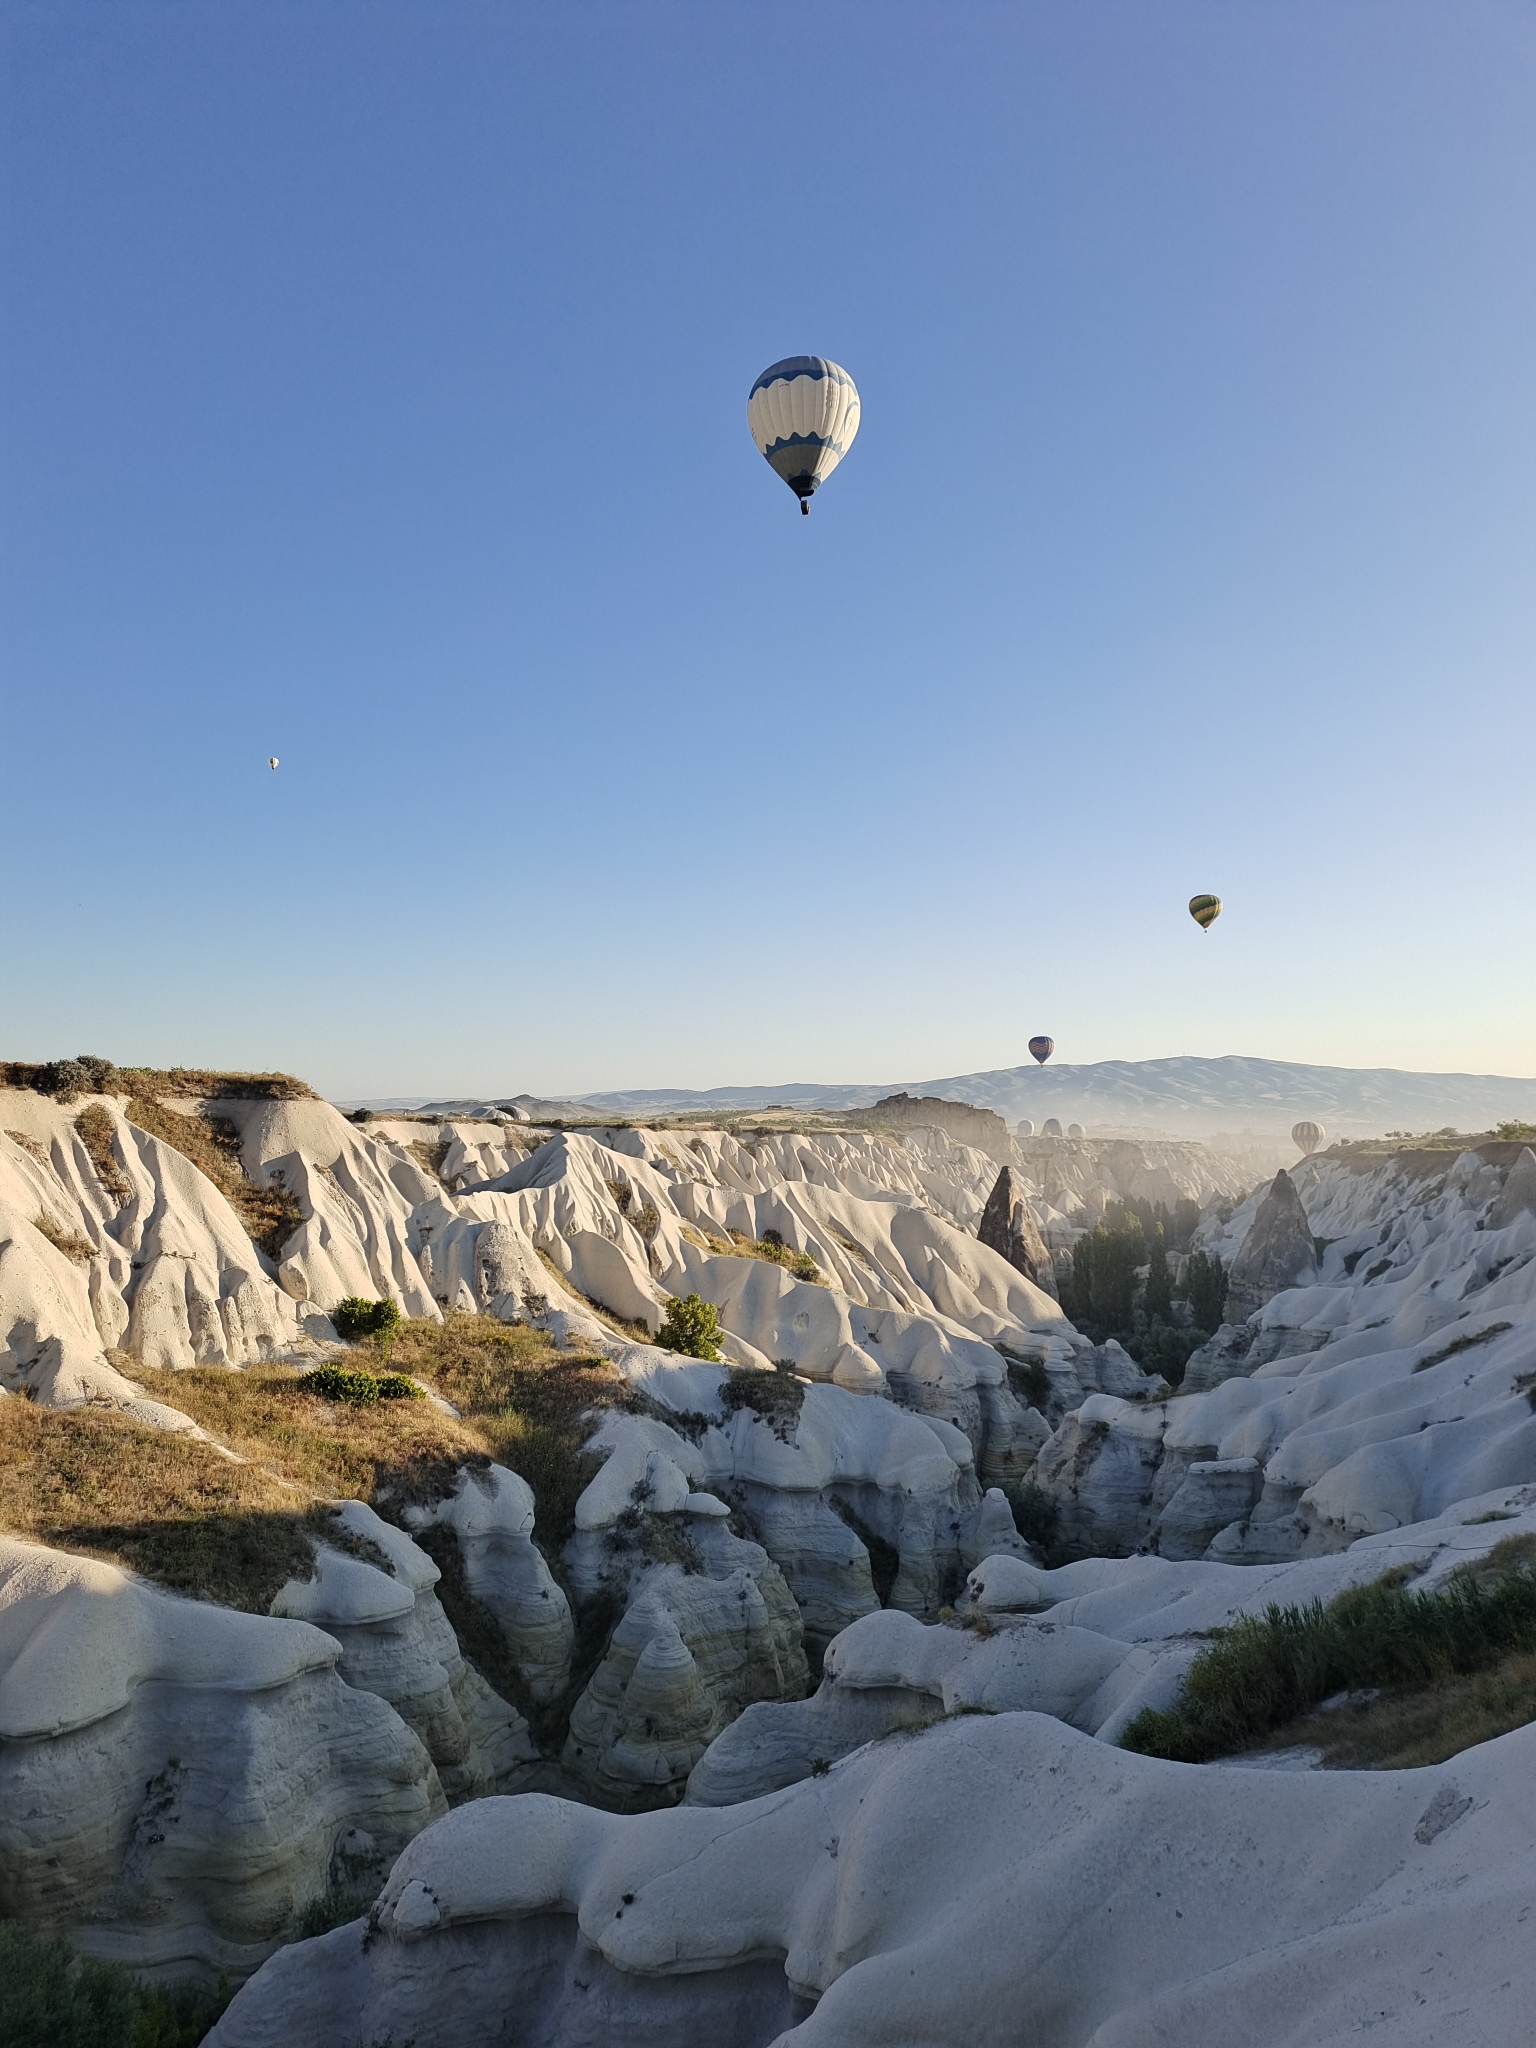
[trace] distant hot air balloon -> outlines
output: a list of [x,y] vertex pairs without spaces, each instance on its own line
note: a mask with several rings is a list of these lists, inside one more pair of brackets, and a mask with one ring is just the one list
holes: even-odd
[[1305,1155],[1311,1155],[1319,1148],[1327,1134],[1323,1126],[1313,1120],[1301,1120],[1293,1126],[1291,1134],[1292,1140]]
[[1041,1135],[1058,1138],[1062,1136],[1062,1126],[1057,1118],[1046,1118],[1042,1126]]
[[279,757],[269,757],[268,762],[269,769],[275,771],[279,766]]
[[808,513],[810,497],[841,460],[856,437],[860,420],[860,400],[851,376],[837,364],[818,356],[796,356],[774,364],[757,378],[748,397],[748,422],[756,445],[776,472],[800,498],[802,514]]
[[1085,1135],[1084,1127],[1080,1123],[1072,1122],[1067,1126],[1066,1135],[1070,1139],[1082,1139]]
[[1222,903],[1220,898],[1212,894],[1202,894],[1191,898],[1188,906],[1190,914],[1203,930],[1208,930],[1221,913]]
[[1049,1036],[1033,1036],[1028,1042],[1028,1049],[1032,1057],[1042,1065],[1050,1058],[1054,1050],[1054,1041]]
[[1035,1134],[1035,1127],[1033,1121],[1027,1118],[1021,1120],[1016,1127],[1016,1135],[1021,1139],[1032,1138]]

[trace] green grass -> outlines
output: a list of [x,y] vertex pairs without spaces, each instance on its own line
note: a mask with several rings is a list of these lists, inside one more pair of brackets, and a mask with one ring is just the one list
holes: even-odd
[[1480,1726],[1492,1711],[1492,1693],[1479,1709],[1467,1681],[1503,1670],[1517,1692],[1523,1680],[1510,1668],[1536,1651],[1536,1537],[1511,1537],[1477,1564],[1461,1568],[1437,1590],[1418,1594],[1403,1585],[1398,1574],[1347,1591],[1328,1605],[1270,1606],[1261,1617],[1244,1617],[1222,1632],[1191,1666],[1179,1702],[1170,1711],[1144,1710],[1122,1735],[1122,1747],[1189,1763],[1234,1754],[1281,1737],[1288,1743],[1309,1739],[1299,1729],[1316,1708],[1337,1693],[1381,1688],[1404,1717],[1395,1735],[1382,1724],[1386,1745],[1425,1744],[1451,1711]]
[[190,1986],[144,1986],[125,1966],[76,1956],[68,1944],[13,1921],[0,1922],[0,2041],[8,2048],[196,2048],[228,2003],[228,1991],[209,1994]]

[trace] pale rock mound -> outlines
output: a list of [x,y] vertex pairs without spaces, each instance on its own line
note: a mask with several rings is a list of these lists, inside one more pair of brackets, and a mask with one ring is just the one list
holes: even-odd
[[1432,1522],[1359,1542],[1347,1552],[1284,1565],[1253,1567],[1157,1558],[1091,1559],[1049,1571],[1015,1555],[986,1556],[970,1573],[960,1621],[932,1627],[890,1612],[860,1620],[828,1646],[821,1687],[807,1702],[752,1706],[711,1744],[688,1782],[688,1804],[724,1805],[750,1799],[813,1774],[868,1741],[962,1711],[1045,1712],[1112,1743],[1142,1708],[1172,1706],[1192,1660],[1217,1630],[1276,1605],[1307,1606],[1394,1571],[1409,1573],[1418,1588],[1432,1588],[1506,1539],[1536,1536],[1536,1485],[1492,1495]]
[[[692,1807],[627,1820],[536,1796],[464,1807],[413,1842],[393,1869],[372,1919],[278,1954],[244,1989],[209,2038],[210,2048],[339,2048],[392,2031],[424,2048],[472,2048],[504,2038],[505,2014],[516,2010],[525,2038],[579,2048],[617,2039],[743,2048],[889,2048],[894,2041],[1004,2048],[1031,2038],[1117,2048],[1160,2038],[1191,2048],[1340,2048],[1369,2022],[1402,2048],[1466,2041],[1480,2048],[1526,2048],[1536,1971],[1522,1921],[1536,1872],[1536,1727],[1424,1771],[1314,1775],[1177,1766],[1112,1750],[1041,1714],[967,1715],[860,1751],[822,1776],[729,1810]],[[1261,1844],[1262,1854],[1220,1853],[1215,1844]]]

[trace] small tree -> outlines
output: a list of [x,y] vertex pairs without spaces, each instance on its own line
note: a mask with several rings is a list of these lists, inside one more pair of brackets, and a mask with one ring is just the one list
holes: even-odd
[[1145,1313],[1149,1320],[1169,1321],[1171,1309],[1171,1280],[1166,1253],[1163,1227],[1159,1223],[1154,1230],[1150,1241],[1149,1260],[1144,1296]]
[[719,1360],[722,1332],[717,1309],[695,1292],[670,1301],[656,1341],[661,1347],[686,1356],[712,1361]]
[[1228,1279],[1219,1257],[1198,1251],[1191,1254],[1186,1263],[1183,1286],[1193,1326],[1208,1333],[1214,1333],[1222,1323],[1228,1288]]

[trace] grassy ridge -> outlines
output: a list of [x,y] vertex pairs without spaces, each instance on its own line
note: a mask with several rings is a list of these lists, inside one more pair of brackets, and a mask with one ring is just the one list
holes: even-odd
[[[152,1395],[188,1414],[237,1458],[101,1408],[47,1409],[22,1399],[0,1400],[0,1529],[125,1566],[171,1589],[261,1613],[287,1578],[309,1576],[315,1536],[342,1543],[321,1502],[356,1497],[391,1513],[402,1505],[439,1499],[455,1487],[460,1469],[500,1462],[524,1477],[535,1492],[536,1538],[553,1561],[573,1525],[575,1502],[596,1464],[583,1448],[603,1407],[628,1403],[630,1390],[603,1361],[558,1352],[547,1334],[465,1315],[439,1324],[403,1322],[391,1343],[390,1362],[434,1385],[461,1411],[456,1418],[425,1399],[359,1403],[329,1399],[284,1366],[161,1372],[126,1362]],[[376,1348],[362,1345],[351,1356],[362,1365],[378,1360]]]
[[[1122,1747],[1188,1763],[1239,1753],[1280,1735],[1293,1742],[1316,1730],[1306,1717],[1331,1697],[1364,1689],[1387,1697],[1369,1702],[1377,1716],[1398,1717],[1386,1747],[1396,1757],[1407,1746],[1433,1749],[1437,1724],[1448,1733],[1447,1715],[1462,1719],[1470,1706],[1476,1741],[1536,1717],[1536,1700],[1520,1676],[1536,1651],[1536,1539],[1522,1535],[1500,1544],[1478,1565],[1461,1568],[1433,1592],[1413,1592],[1395,1574],[1306,1607],[1271,1605],[1261,1617],[1243,1617],[1224,1630],[1190,1667],[1179,1702],[1171,1711],[1143,1710],[1122,1735]],[[1357,1718],[1352,1730],[1361,1762],[1384,1760]],[[1499,1687],[1470,1682],[1502,1673]],[[1500,1711],[1515,1715],[1495,1727]]]

